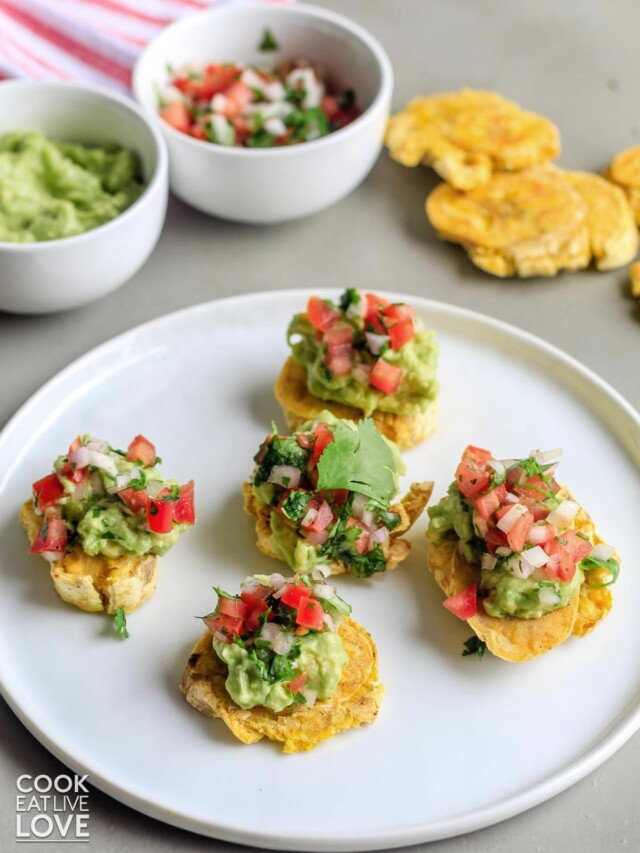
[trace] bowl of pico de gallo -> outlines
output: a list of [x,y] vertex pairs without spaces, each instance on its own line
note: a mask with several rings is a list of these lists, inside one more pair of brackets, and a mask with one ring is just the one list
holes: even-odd
[[393,82],[391,63],[380,44],[363,28],[341,15],[306,4],[269,4],[253,2],[204,11],[168,27],[144,50],[133,71],[133,90],[136,98],[162,132],[169,148],[171,189],[188,204],[208,214],[235,221],[265,224],[291,220],[318,212],[346,196],[367,176],[379,154],[389,113]]

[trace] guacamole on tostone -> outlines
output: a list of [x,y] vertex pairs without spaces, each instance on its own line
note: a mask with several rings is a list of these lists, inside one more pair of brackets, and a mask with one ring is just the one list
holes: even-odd
[[54,240],[84,233],[112,220],[133,204],[144,190],[139,159],[136,154],[115,144],[88,146],[70,142],[48,140],[40,131],[13,131],[0,136],[0,242],[29,243]]

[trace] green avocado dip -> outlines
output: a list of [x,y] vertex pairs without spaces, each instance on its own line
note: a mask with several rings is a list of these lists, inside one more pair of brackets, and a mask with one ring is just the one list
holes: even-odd
[[460,553],[468,563],[477,569],[477,596],[487,614],[497,618],[535,619],[564,607],[577,596],[583,583],[593,587],[609,586],[618,577],[619,565],[610,546],[595,543],[593,525],[581,508],[553,478],[560,450],[534,454],[521,460],[495,460],[489,451],[471,446],[466,449],[447,494],[438,505],[429,508],[429,538],[434,542],[454,535]]
[[142,436],[137,436],[126,451],[115,449],[103,440],[86,435],[75,439],[67,454],[58,457],[54,463],[53,472],[33,484],[33,500],[35,512],[43,517],[42,529],[32,548],[35,553],[60,554],[77,542],[88,556],[102,555],[110,559],[128,556],[163,555],[175,544],[180,535],[194,523],[193,480],[182,487],[174,480],[165,479],[160,472],[154,445]]
[[316,567],[339,562],[354,574],[364,578],[386,570],[390,549],[390,533],[400,525],[402,515],[390,503],[398,490],[399,476],[405,473],[405,467],[396,445],[380,433],[369,418],[357,423],[336,417],[324,409],[318,417],[303,424],[293,436],[281,436],[275,431],[265,439],[254,459],[256,464],[251,481],[252,496],[260,503],[270,508],[269,521],[273,545],[278,554],[294,571],[309,573]]
[[54,240],[84,233],[112,220],[132,205],[144,190],[139,160],[136,154],[115,144],[91,147],[69,142],[48,140],[40,131],[13,131],[0,136],[0,242],[29,243]]
[[339,684],[348,659],[339,630],[341,619],[351,613],[351,608],[319,574],[313,579],[299,575],[286,579],[280,574],[250,576],[242,583],[240,595],[235,596],[216,588],[218,599],[216,610],[204,617],[203,621],[212,634],[212,645],[216,654],[228,669],[225,687],[229,695],[239,707],[246,710],[260,705],[278,713],[301,704],[312,704],[330,699]]
[[321,399],[333,401],[354,407],[369,415],[376,411],[413,416],[423,413],[438,394],[436,375],[438,352],[434,332],[424,329],[413,308],[403,303],[391,303],[378,296],[349,289],[342,296],[338,303],[313,297],[309,300],[306,313],[295,315],[288,328],[288,339],[294,361],[306,369],[308,392]]

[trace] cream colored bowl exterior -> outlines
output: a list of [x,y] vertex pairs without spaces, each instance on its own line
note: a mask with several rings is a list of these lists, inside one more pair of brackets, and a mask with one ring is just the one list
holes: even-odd
[[0,310],[17,313],[46,313],[70,309],[95,300],[120,286],[130,279],[148,258],[159,237],[165,217],[168,192],[168,159],[163,139],[137,105],[127,99],[96,87],[72,84],[19,81],[0,83],[0,135],[13,130],[34,128],[43,131],[47,136],[90,144],[112,141],[137,151],[141,159],[147,188],[135,204],[114,220],[84,234],[59,240],[29,244],[0,243]]
[[[306,216],[331,205],[352,191],[370,171],[379,153],[389,112],[393,78],[390,62],[380,45],[366,31],[342,16],[311,6],[300,4],[288,6],[251,3],[207,11],[166,28],[145,50],[134,69],[133,87],[136,98],[159,125],[169,148],[171,190],[184,201],[205,213],[247,223],[272,223]],[[173,129],[158,117],[157,86],[168,82],[167,63],[177,67],[187,63],[198,65],[216,61],[269,62],[302,56],[327,68],[339,86],[354,89],[366,111],[350,126],[313,142],[277,149],[229,148],[197,140]],[[276,54],[260,53],[257,48],[264,28],[270,28],[281,48]]]

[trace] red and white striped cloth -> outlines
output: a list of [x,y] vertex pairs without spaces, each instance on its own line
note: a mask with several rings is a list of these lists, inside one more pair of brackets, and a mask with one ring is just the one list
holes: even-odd
[[13,78],[85,81],[128,91],[130,86],[131,70],[140,51],[163,28],[178,19],[204,9],[243,0],[0,0],[0,78]]

